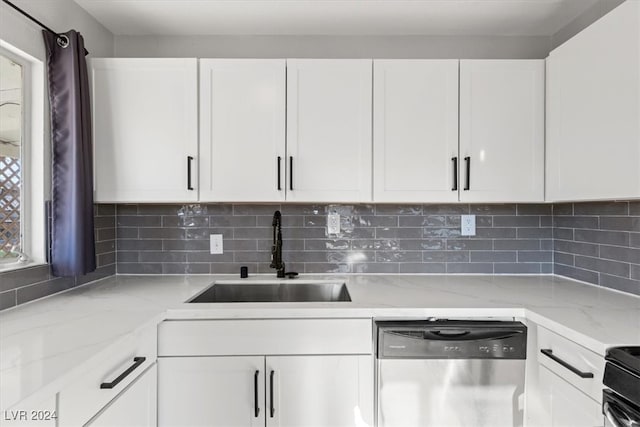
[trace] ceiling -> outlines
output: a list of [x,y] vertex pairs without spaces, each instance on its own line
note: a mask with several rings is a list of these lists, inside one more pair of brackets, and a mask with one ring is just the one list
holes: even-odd
[[74,0],[116,35],[449,35],[549,36],[561,29],[579,15],[602,0]]

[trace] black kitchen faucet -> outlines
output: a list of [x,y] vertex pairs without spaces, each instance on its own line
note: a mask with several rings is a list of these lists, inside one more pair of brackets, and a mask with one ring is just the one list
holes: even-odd
[[270,267],[277,269],[277,278],[285,278],[285,265],[282,259],[282,243],[281,220],[281,215],[280,211],[275,211],[273,218],[272,224],[273,230],[273,242],[271,252],[271,262]]

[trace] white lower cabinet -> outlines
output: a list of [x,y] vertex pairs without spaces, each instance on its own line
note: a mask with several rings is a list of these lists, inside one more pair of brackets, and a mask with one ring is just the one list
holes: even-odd
[[91,420],[87,424],[87,426],[96,427],[111,427],[115,426],[124,427],[152,427],[157,425],[157,366],[154,364],[123,391],[99,413]]
[[526,427],[601,427],[604,423],[601,407],[602,391],[603,387],[602,380],[605,362],[604,357],[550,330],[531,323],[529,327],[529,349],[527,354],[526,417]]
[[373,356],[359,355],[323,355],[319,356],[269,356],[189,357],[161,358],[159,362],[159,426],[218,426],[222,427],[245,426],[352,426],[371,425],[373,409]]
[[[267,392],[267,425],[284,427],[325,426],[363,426],[372,425],[373,401],[373,357],[365,355],[330,355],[326,356],[266,356]],[[273,394],[270,393],[273,377]]]
[[[149,393],[153,393],[155,404],[157,337],[156,327],[147,326],[134,333],[129,334],[80,367],[76,378],[61,388],[58,393],[58,427],[87,425],[90,421],[97,421],[98,414],[102,414],[112,406],[116,406],[108,412],[113,415],[105,415],[105,420],[110,420],[132,408],[144,407],[151,398]],[[121,426],[148,424],[133,423],[134,420],[145,419],[145,414],[136,412],[136,417],[122,417],[120,422],[110,424]],[[156,420],[150,420],[152,426]],[[109,425],[101,421],[100,425]],[[155,414],[155,406],[152,412]],[[134,384],[138,384],[134,389]]]
[[264,426],[265,418],[265,394],[264,357],[256,356],[230,357],[187,357],[161,358],[158,363],[159,367],[158,385],[159,393],[158,424],[162,426],[218,426],[223,427],[246,426]]
[[542,407],[544,418],[538,426],[555,427],[586,427],[603,426],[603,417],[600,404],[586,395],[559,376],[544,366],[540,366],[539,375],[539,385],[542,398]]
[[261,320],[211,320],[165,321],[159,326],[158,391],[158,426],[225,426],[299,427],[310,426],[373,426],[374,410],[374,375],[371,319],[265,319]]

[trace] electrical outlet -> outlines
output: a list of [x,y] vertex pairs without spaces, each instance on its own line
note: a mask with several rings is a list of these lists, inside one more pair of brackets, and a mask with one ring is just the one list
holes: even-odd
[[223,252],[223,235],[221,234],[211,234],[210,237],[210,253],[213,254],[222,254]]
[[476,236],[476,215],[461,215],[461,236]]
[[339,234],[340,232],[340,215],[337,213],[330,213],[332,214],[328,214],[327,220],[327,224],[328,234]]

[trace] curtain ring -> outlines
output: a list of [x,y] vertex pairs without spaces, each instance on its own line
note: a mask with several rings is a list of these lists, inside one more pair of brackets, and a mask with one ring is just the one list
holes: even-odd
[[69,39],[66,35],[62,34],[61,34],[57,36],[57,40],[56,40],[58,45],[63,48],[67,48],[69,44]]

